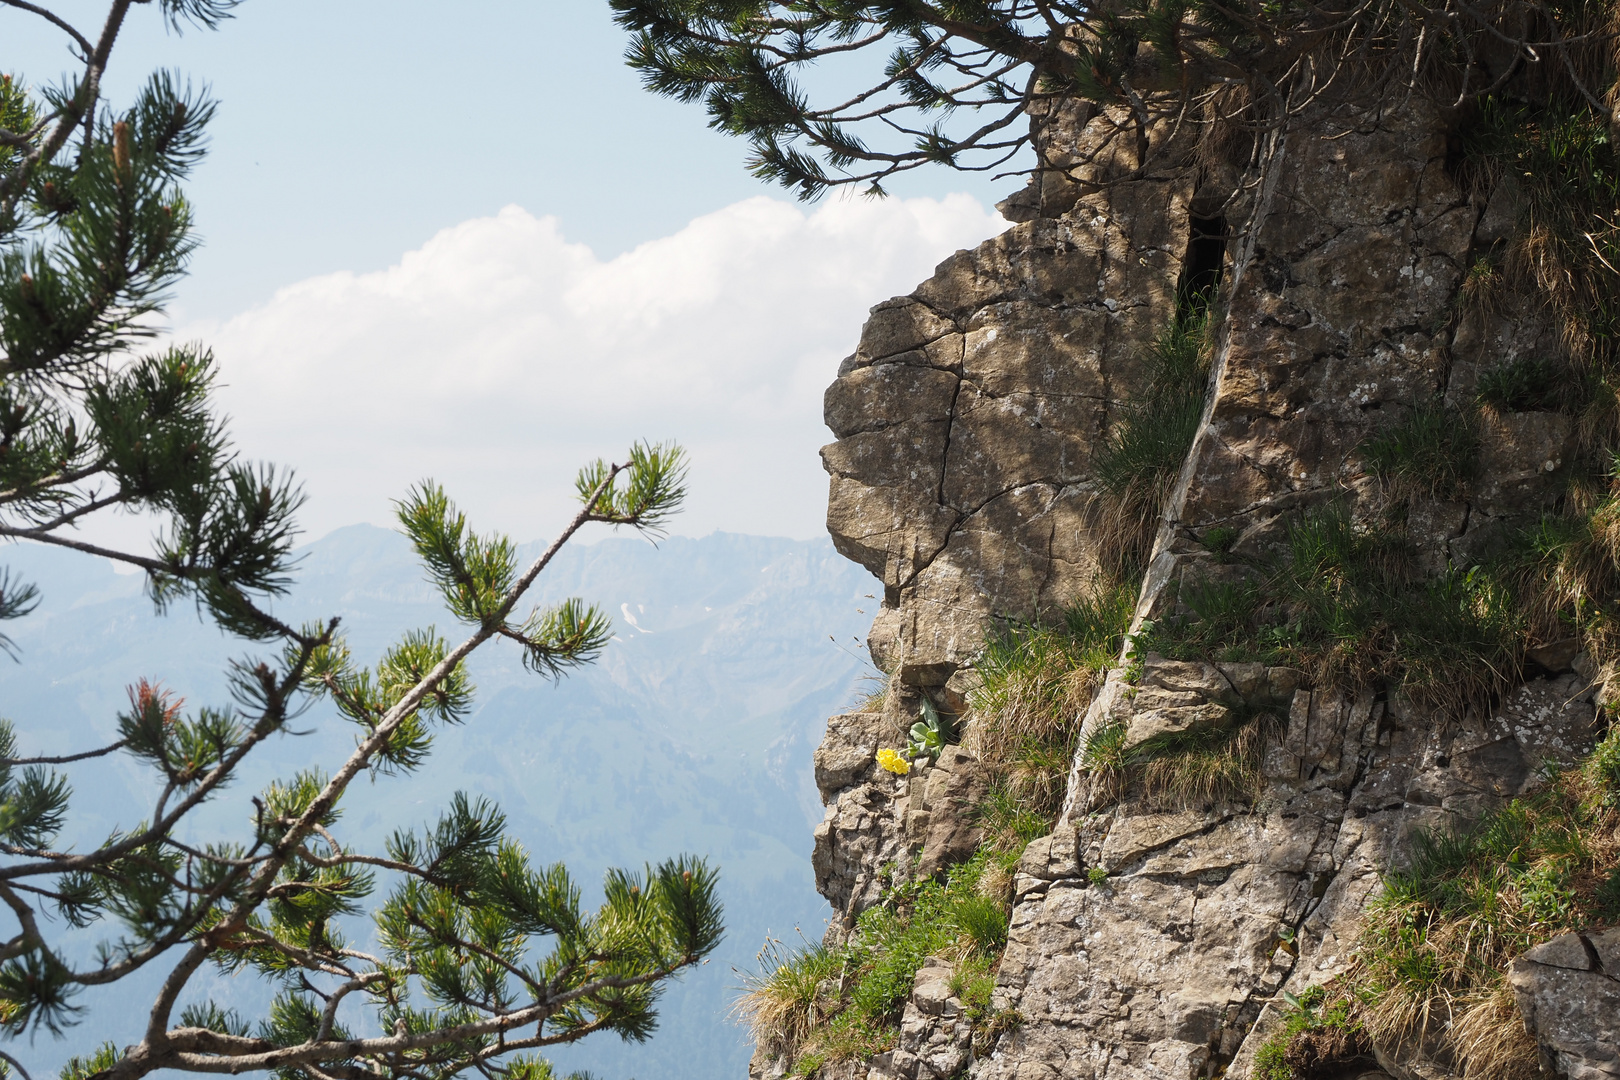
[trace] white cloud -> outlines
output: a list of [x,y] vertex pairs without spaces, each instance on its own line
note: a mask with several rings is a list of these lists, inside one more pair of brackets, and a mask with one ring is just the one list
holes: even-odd
[[821,423],[821,393],[854,343],[868,306],[914,287],[941,259],[998,231],[1006,224],[967,195],[938,200],[830,201],[811,212],[763,196],[732,205],[607,262],[564,238],[555,217],[536,218],[517,206],[443,231],[384,272],[327,274],[280,289],[271,300],[221,324],[182,326],[176,336],[210,342],[220,360],[224,402],[245,455],[293,466],[313,497],[303,516],[310,536],[356,521],[387,522],[390,501],[425,475],[443,482],[480,528],[500,528],[523,540],[545,535],[566,517],[572,474],[587,458],[620,455],[634,438],[677,439],[693,454],[692,496],[676,531],[700,535],[715,528],[803,537],[821,532],[826,486],[815,451],[829,437]]

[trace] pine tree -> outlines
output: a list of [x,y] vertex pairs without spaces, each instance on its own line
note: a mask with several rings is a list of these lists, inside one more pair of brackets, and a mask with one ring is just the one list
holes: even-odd
[[[892,176],[933,163],[965,171],[1069,172],[1121,147],[1134,165],[1120,181],[1186,166],[1187,130],[1259,137],[1328,97],[1370,111],[1415,92],[1437,96],[1455,107],[1499,91],[1521,66],[1540,64],[1542,87],[1607,117],[1617,43],[1609,2],[1534,5],[1498,0],[1470,4],[1351,0],[1332,5],[1282,0],[609,0],[615,19],[632,36],[625,57],[651,92],[706,106],[711,128],[749,140],[749,170],[811,199],[838,185],[859,185],[877,195]],[[1075,104],[1110,134],[1092,141],[1083,160],[1070,145],[1056,162],[1041,129]],[[1033,166],[1016,160],[1032,143],[1038,152]]]
[[[214,103],[167,72],[154,75],[122,113],[104,103],[100,81],[132,0],[115,0],[95,41],[35,5],[2,1],[48,19],[73,38],[84,66],[60,87],[30,91],[15,74],[0,77],[0,536],[70,548],[139,568],[158,608],[186,601],[260,651],[230,667],[231,704],[191,709],[159,684],[136,681],[113,743],[57,758],[23,756],[26,731],[0,720],[0,897],[16,928],[0,946],[0,1038],[59,1035],[86,1020],[78,993],[154,966],[167,973],[137,1043],[76,1058],[65,1075],[134,1078],[162,1069],[327,1078],[447,1077],[469,1069],[520,1080],[548,1078],[549,1066],[528,1051],[605,1032],[646,1039],[665,983],[712,951],[723,933],[714,869],[688,856],[607,877],[605,903],[590,912],[564,866],[535,863],[489,800],[459,794],[428,831],[398,830],[379,853],[358,850],[343,838],[341,802],[355,779],[407,775],[422,766],[440,732],[467,719],[473,694],[465,659],[492,639],[506,639],[540,676],[558,678],[601,653],[612,633],[602,612],[577,600],[520,615],[521,602],[561,547],[590,522],[657,533],[683,500],[684,457],[677,447],[636,445],[620,465],[597,461],[577,477],[580,507],[555,543],[524,569],[509,538],[475,532],[439,486],[424,481],[397,502],[398,520],[464,637],[411,630],[369,668],[350,655],[335,619],[293,627],[272,615],[267,600],[287,593],[300,490],[288,472],[239,459],[211,395],[217,365],[201,345],[150,347],[165,300],[195,247],[191,211],[178,185],[201,158]],[[357,749],[345,760],[282,778],[255,795],[241,835],[183,844],[177,831],[297,717],[354,726]],[[82,852],[56,850],[72,813],[72,763],[123,754],[154,775],[162,792],[143,817]],[[255,972],[278,989],[265,1015],[248,1018],[197,999],[195,977],[206,969]],[[77,539],[73,527],[113,507],[147,514],[163,524],[152,552],[121,551]],[[158,0],[163,18],[210,30],[230,15],[236,0]],[[24,618],[41,600],[34,586],[0,570],[0,620]],[[99,933],[94,960],[65,945]],[[29,1076],[16,1054],[0,1049],[0,1060]]]

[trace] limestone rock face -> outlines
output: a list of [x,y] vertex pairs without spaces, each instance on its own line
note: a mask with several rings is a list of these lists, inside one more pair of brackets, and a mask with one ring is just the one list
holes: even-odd
[[1123,401],[1142,388],[1144,349],[1171,316],[1188,234],[1186,207],[1191,182],[1164,182],[1087,197],[1065,217],[1034,219],[948,261],[912,295],[878,305],[826,397],[826,420],[838,440],[821,451],[830,479],[828,528],[839,550],[883,579],[886,607],[869,638],[876,661],[911,686],[939,686],[980,647],[983,622],[990,613],[1027,617],[1055,610],[1091,580],[1097,566],[1087,511],[1094,497],[1091,463]]
[[[1066,821],[1049,841],[1050,850],[1078,853],[1044,881],[1022,884],[998,980],[997,1007],[1019,1009],[1026,1021],[974,1075],[999,1080],[1036,1076],[1194,1076],[1223,1065],[1230,1077],[1248,1077],[1254,1051],[1270,1031],[1270,1003],[1278,991],[1323,983],[1345,970],[1357,920],[1382,871],[1398,863],[1413,829],[1465,822],[1531,786],[1542,762],[1567,763],[1590,746],[1596,717],[1591,687],[1576,675],[1522,685],[1490,719],[1450,726],[1405,702],[1295,690],[1279,752],[1267,761],[1268,789],[1262,808],[1224,807],[1167,811],[1129,802],[1091,811],[1080,791]],[[1219,686],[1215,664],[1194,677],[1188,665],[1148,660],[1138,696],[1100,694],[1086,725],[1129,722],[1137,708],[1153,711],[1164,684]],[[1025,861],[1056,863],[1038,841]],[[1100,884],[1090,882],[1090,867],[1107,872]]]
[[1519,1008],[1538,1043],[1544,1069],[1572,1080],[1613,1080],[1620,1075],[1620,928],[1601,933],[1561,935],[1529,951],[1514,963],[1509,977]]
[[950,866],[970,858],[979,847],[982,833],[972,820],[972,810],[984,796],[989,781],[977,761],[958,746],[947,746],[933,766],[927,770],[920,803],[907,817],[907,838],[920,853],[915,872],[920,877],[932,877]]
[[[1257,226],[1233,259],[1226,328],[1207,422],[1195,442],[1180,498],[1169,514],[1177,534],[1193,536],[1214,525],[1240,528],[1250,543],[1269,534],[1281,513],[1330,498],[1378,499],[1378,485],[1359,468],[1358,445],[1436,394],[1452,405],[1468,405],[1482,371],[1530,355],[1557,355],[1558,346],[1545,314],[1524,304],[1484,313],[1455,303],[1465,270],[1482,243],[1484,209],[1471,203],[1447,169],[1447,126],[1437,110],[1413,104],[1375,131],[1350,131],[1332,141],[1299,132],[1283,142],[1277,187],[1256,213]],[[1571,454],[1575,432],[1568,416],[1537,411],[1484,418],[1478,478],[1466,501],[1416,500],[1407,526],[1433,570],[1475,552],[1509,521],[1535,515],[1557,492],[1552,476]],[[1161,545],[1161,559],[1174,563],[1174,545]],[[1149,587],[1170,577],[1163,565]]]
[[[887,711],[833,718],[815,765],[828,816],[816,835],[816,880],[846,926],[881,894],[880,866],[928,874],[969,851],[976,838],[959,811],[982,781],[964,753],[901,780],[873,769],[875,747],[903,744],[906,694],[961,695],[990,617],[1041,618],[1085,591],[1098,571],[1097,457],[1149,375],[1147,347],[1172,317],[1198,234],[1218,213],[1231,223],[1221,290],[1224,312],[1203,419],[1166,511],[1138,602],[1139,619],[1176,612],[1186,584],[1237,575],[1201,543],[1210,528],[1232,529],[1239,555],[1279,539],[1290,514],[1336,501],[1365,521],[1391,506],[1392,493],[1365,468],[1360,447],[1423,403],[1470,404],[1482,372],[1525,356],[1557,355],[1559,340],[1542,307],[1510,296],[1487,308],[1458,303],[1467,267],[1513,226],[1511,180],[1482,203],[1458,184],[1448,157],[1451,116],[1416,99],[1365,124],[1309,114],[1278,135],[1265,171],[1222,206],[1231,170],[1209,161],[1181,176],[1102,185],[1049,173],[1003,205],[1012,229],[943,263],[913,294],[878,305],[826,397],[829,529],[839,549],[883,579],[885,603],[868,639],[875,662],[896,679]],[[1024,852],[992,1009],[1017,1011],[1023,1022],[976,1050],[933,965],[918,974],[896,1049],[871,1063],[872,1080],[930,1080],[967,1071],[978,1080],[1191,1080],[1218,1074],[1248,1080],[1258,1046],[1282,1023],[1274,999],[1345,971],[1359,916],[1383,874],[1406,858],[1414,830],[1466,822],[1535,785],[1544,763],[1567,764],[1591,747],[1598,715],[1591,674],[1571,641],[1534,642],[1535,677],[1487,712],[1440,713],[1400,697],[1319,685],[1292,668],[1142,659],[1132,681],[1113,670],[1085,715],[1081,738],[1117,726],[1128,749],[1270,712],[1277,734],[1264,760],[1265,794],[1254,806],[1127,801],[1075,761],[1059,826]],[[1576,434],[1564,414],[1525,411],[1482,418],[1478,475],[1465,492],[1412,495],[1404,525],[1423,569],[1469,564],[1556,500]],[[1592,1008],[1616,1016],[1613,963],[1590,935],[1583,947],[1543,945],[1516,964],[1513,985],[1550,1069],[1581,1079],[1617,1076],[1613,1027],[1594,1027]],[[1088,106],[1037,119],[1050,146],[1096,139]],[[1376,1047],[1391,1073],[1445,1080],[1445,1066]]]
[[891,775],[876,766],[875,755],[878,748],[904,746],[904,734],[880,712],[862,712],[831,717],[827,734],[814,756],[816,782],[827,813],[822,823],[815,828],[812,864],[818,890],[852,926],[855,917],[879,898],[883,889],[882,866],[906,857],[905,826],[912,780]]

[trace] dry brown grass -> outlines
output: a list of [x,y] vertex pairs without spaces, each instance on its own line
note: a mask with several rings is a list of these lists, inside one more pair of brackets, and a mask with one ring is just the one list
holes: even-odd
[[1222,800],[1235,799],[1250,801],[1257,799],[1265,784],[1262,768],[1266,747],[1279,737],[1283,725],[1274,714],[1263,713],[1245,721],[1234,730],[1180,746],[1167,747],[1139,768],[1144,801],[1154,809],[1179,809],[1203,806]]
[[1454,1058],[1464,1080],[1530,1080],[1541,1072],[1535,1040],[1528,1031],[1506,980],[1500,980],[1488,991],[1458,1005],[1449,1035]]
[[1017,871],[1017,862],[1009,860],[989,859],[978,882],[977,889],[980,894],[1010,907],[1014,898],[1014,888]]
[[890,673],[880,671],[860,677],[856,700],[853,705],[853,712],[876,712],[882,710],[888,698],[892,677]]
[[1475,262],[1464,279],[1459,298],[1460,304],[1483,315],[1491,315],[1500,308],[1506,292],[1503,273],[1488,259],[1482,257]]
[[1055,631],[1035,631],[1023,639],[1024,662],[1007,670],[1004,678],[977,691],[971,698],[972,715],[965,732],[964,746],[994,772],[1010,774],[1021,791],[1037,789],[1048,783],[1041,766],[1024,760],[1030,745],[1069,746],[1101,679],[1098,670],[1074,666],[1076,660]]
[[1534,795],[1517,799],[1469,829],[1416,836],[1412,868],[1386,878],[1384,893],[1367,908],[1347,986],[1357,1001],[1356,1017],[1378,1044],[1388,1048],[1425,1047],[1450,1057],[1466,1080],[1525,1080],[1537,1071],[1535,1048],[1518,1017],[1505,974],[1511,962],[1529,948],[1569,930],[1613,924],[1620,916],[1613,874],[1620,865],[1620,817],[1613,792],[1590,770],[1570,769]]
[[816,943],[806,943],[802,949],[791,949],[779,940],[771,939],[756,957],[758,972],[744,973],[742,992],[733,1003],[731,1013],[749,1027],[756,1044],[770,1053],[791,1053],[812,1036],[840,1006],[838,988],[833,984],[839,964],[837,954]]

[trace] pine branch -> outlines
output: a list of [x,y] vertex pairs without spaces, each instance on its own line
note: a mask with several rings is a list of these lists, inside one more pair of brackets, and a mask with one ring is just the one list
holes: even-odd
[[[100,36],[93,48],[77,32],[73,34],[84,50],[85,74],[77,86],[69,109],[62,111],[54,129],[14,167],[10,174],[0,179],[0,224],[11,220],[18,201],[35,171],[52,161],[84,118],[92,114],[100,91],[100,82],[124,19],[133,0],[113,0]],[[16,0],[4,0],[14,6],[20,6]]]

